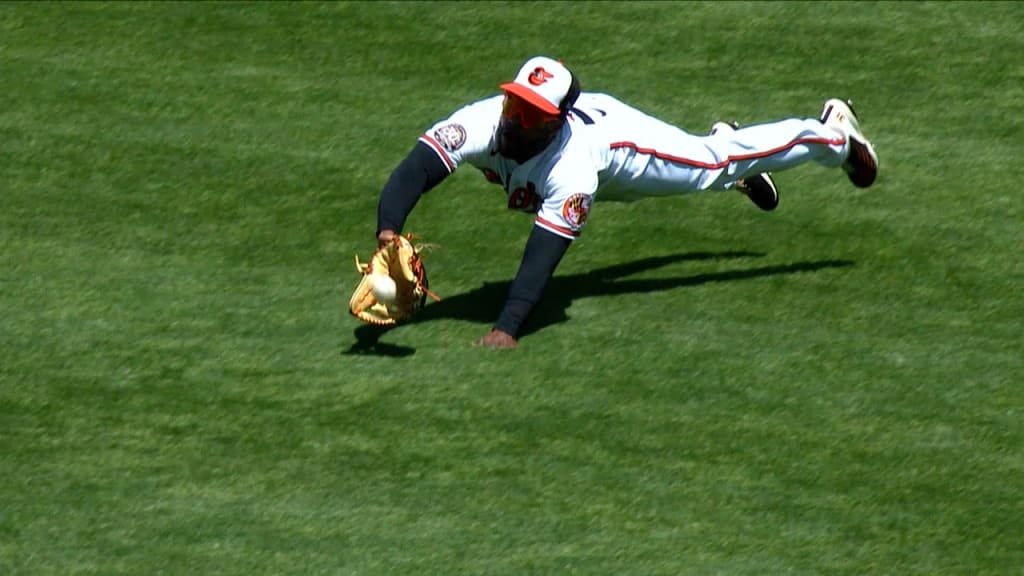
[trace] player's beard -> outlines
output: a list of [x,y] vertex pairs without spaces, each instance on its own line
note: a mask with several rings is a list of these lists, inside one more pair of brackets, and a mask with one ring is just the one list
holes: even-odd
[[552,123],[539,130],[529,131],[523,130],[515,123],[502,118],[499,123],[496,135],[498,154],[522,164],[543,151],[555,137],[562,124],[558,123]]

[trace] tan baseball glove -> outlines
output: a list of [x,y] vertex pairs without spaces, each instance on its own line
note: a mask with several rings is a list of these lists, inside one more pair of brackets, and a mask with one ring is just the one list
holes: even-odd
[[415,237],[411,234],[394,236],[392,240],[378,248],[367,263],[361,263],[357,254],[355,258],[357,271],[363,275],[350,300],[349,309],[351,314],[366,323],[385,326],[397,324],[411,317],[423,307],[428,296],[439,302],[439,297],[429,290],[426,272],[421,259],[421,251],[428,246],[420,245],[414,246],[411,242]]

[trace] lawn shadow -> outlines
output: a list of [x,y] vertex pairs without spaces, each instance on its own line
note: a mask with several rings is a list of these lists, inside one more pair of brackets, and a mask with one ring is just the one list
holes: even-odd
[[[842,260],[825,260],[722,271],[686,276],[650,279],[623,279],[629,276],[683,261],[720,260],[763,257],[761,253],[741,251],[723,252],[691,252],[647,258],[597,269],[584,273],[552,278],[541,301],[520,333],[520,338],[548,327],[568,320],[567,311],[573,300],[589,297],[628,294],[640,294],[719,282],[735,281],[777,275],[798,273],[852,266],[854,262]],[[464,293],[444,297],[440,303],[430,303],[407,324],[414,324],[440,319],[455,319],[489,325],[495,321],[503,306],[512,280],[494,282],[486,282],[479,287]],[[346,354],[375,354],[389,356],[405,356],[415,353],[415,349],[380,343],[379,338],[389,329],[365,325],[356,328],[354,334],[357,340]]]

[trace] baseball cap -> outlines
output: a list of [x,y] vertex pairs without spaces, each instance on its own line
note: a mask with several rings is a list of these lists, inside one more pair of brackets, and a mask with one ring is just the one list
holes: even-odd
[[573,88],[574,78],[571,72],[560,62],[547,57],[539,56],[530,59],[524,64],[513,81],[499,86],[507,93],[516,95],[549,114],[559,114],[561,110],[560,105]]

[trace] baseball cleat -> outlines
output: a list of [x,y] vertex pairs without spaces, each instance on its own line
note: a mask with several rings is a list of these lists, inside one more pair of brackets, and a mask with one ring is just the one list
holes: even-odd
[[[779,197],[777,189],[771,174],[767,172],[737,180],[736,188],[750,199],[760,210],[771,211],[778,207]],[[734,131],[739,128],[736,122],[724,122],[718,121],[712,127],[709,134],[713,135],[721,131]]]
[[770,173],[762,173],[747,178],[738,180],[736,184],[738,189],[742,192],[756,205],[762,210],[767,211],[772,211],[778,206],[779,200],[778,192]]
[[876,179],[878,167],[878,159],[872,145],[866,138],[860,128],[859,123],[851,102],[833,98],[825,102],[820,120],[824,124],[839,131],[849,139],[849,153],[842,166],[852,183],[857,187],[866,188],[871,186]]

